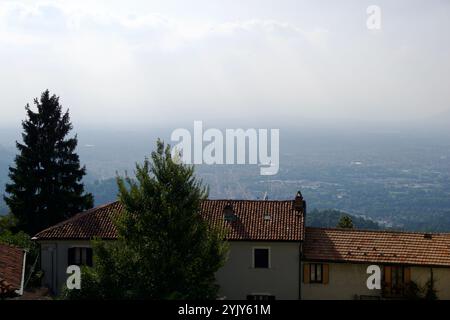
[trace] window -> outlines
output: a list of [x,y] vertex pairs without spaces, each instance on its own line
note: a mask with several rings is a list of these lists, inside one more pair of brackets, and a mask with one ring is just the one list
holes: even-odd
[[384,266],[384,293],[388,296],[402,296],[405,292],[406,288],[410,282],[411,275],[411,271],[409,267],[400,266]]
[[310,264],[310,282],[313,283],[322,283],[323,281],[323,265],[321,264]]
[[251,295],[247,295],[247,300],[256,301],[271,301],[275,300],[275,296],[274,295],[266,294],[253,294]]
[[326,285],[329,283],[329,279],[330,275],[329,273],[330,269],[330,265],[328,264],[316,263],[304,263],[303,266],[303,281],[305,284],[314,283],[318,283]]
[[269,248],[254,248],[253,259],[254,268],[270,268],[269,259]]
[[392,293],[397,294],[401,294],[404,283],[404,271],[402,267],[397,267],[399,266],[395,267],[392,267]]
[[72,247],[74,248],[69,248],[68,253],[68,265],[76,265],[80,266],[84,265],[87,266],[91,266],[93,265],[92,260],[92,248],[82,247]]

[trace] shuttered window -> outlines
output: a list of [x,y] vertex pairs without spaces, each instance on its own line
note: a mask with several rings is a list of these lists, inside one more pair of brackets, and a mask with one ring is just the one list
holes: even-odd
[[93,264],[93,257],[92,248],[82,247],[73,247],[68,249],[68,265],[88,266],[92,266]]
[[303,282],[306,283],[317,283],[328,284],[329,280],[329,265],[327,264],[313,263],[305,263],[303,267]]
[[311,264],[310,267],[310,282],[313,283],[322,283],[323,280],[322,275],[322,271],[323,265],[321,264]]
[[410,267],[398,266],[384,266],[384,282],[383,291],[385,295],[390,296],[402,296],[405,292],[406,287],[410,283],[411,279],[411,271]]

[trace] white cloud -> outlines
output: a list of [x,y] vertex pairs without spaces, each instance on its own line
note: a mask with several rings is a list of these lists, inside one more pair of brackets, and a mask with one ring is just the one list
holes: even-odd
[[[429,101],[433,101],[435,110],[449,106],[449,94],[442,84],[450,80],[449,60],[431,46],[422,49],[421,42],[424,38],[433,46],[427,30],[422,30],[417,39],[403,38],[402,27],[390,32],[386,31],[373,35],[365,29],[365,21],[361,18],[361,29],[330,29],[330,25],[305,24],[301,19],[278,19],[266,16],[226,19],[189,19],[158,10],[133,13],[127,10],[108,11],[105,7],[91,6],[89,1],[77,6],[74,2],[4,2],[0,3],[0,67],[2,71],[0,82],[6,107],[2,107],[3,119],[17,121],[23,117],[22,106],[46,87],[61,95],[63,102],[71,107],[72,116],[86,122],[153,122],[166,123],[176,117],[208,120],[216,118],[289,119],[293,121],[307,117],[347,118],[351,117],[398,118],[424,115]],[[444,37],[449,32],[441,29]]]

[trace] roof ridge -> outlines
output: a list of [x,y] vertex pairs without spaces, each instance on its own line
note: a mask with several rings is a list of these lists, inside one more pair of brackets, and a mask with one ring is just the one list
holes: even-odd
[[428,234],[437,235],[450,236],[450,232],[446,233],[441,232],[435,233],[437,232],[431,232],[409,231],[405,231],[400,230],[398,231],[394,230],[390,230],[368,229],[359,229],[349,228],[329,227],[306,227],[306,229],[328,230],[335,231],[357,232],[365,232],[386,233],[391,233],[408,234],[421,235]]

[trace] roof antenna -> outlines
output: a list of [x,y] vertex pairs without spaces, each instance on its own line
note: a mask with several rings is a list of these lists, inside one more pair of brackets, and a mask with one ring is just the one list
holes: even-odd
[[[266,191],[264,193],[263,200],[265,201],[269,199],[269,197],[268,195],[270,191],[270,184],[269,175],[265,175],[267,176],[267,182]],[[259,164],[259,166],[260,168],[265,167],[265,168],[274,166],[270,160],[269,163],[263,164]]]

